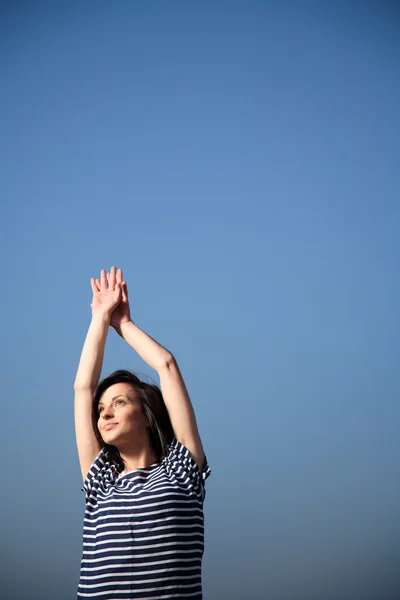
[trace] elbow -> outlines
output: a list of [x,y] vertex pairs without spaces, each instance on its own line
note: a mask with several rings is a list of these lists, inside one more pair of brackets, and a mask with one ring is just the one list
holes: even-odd
[[177,364],[176,363],[174,356],[168,351],[163,354],[160,364],[160,370],[170,369]]

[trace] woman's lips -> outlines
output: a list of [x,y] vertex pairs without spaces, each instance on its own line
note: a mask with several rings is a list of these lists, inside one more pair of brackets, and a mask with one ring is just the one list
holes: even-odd
[[112,427],[117,425],[117,423],[111,423],[113,424],[108,424],[103,427],[104,430],[107,430],[112,428]]

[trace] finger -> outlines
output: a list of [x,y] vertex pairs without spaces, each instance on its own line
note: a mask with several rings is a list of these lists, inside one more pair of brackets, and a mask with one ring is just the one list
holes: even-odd
[[101,289],[101,284],[99,279],[96,279],[95,281],[99,292]]
[[106,272],[103,268],[101,271],[101,290],[103,290],[107,289],[107,281]]
[[108,289],[113,290],[115,290],[115,277],[113,280],[112,270],[109,272],[107,272],[107,277]]
[[122,284],[122,269],[118,269],[116,276],[116,279],[118,283]]
[[114,266],[112,266],[109,273],[109,287],[111,290],[115,290],[116,280],[116,267]]
[[128,291],[126,282],[124,280],[122,287],[122,296],[123,300],[127,301],[128,299]]
[[91,278],[90,282],[91,284],[93,294],[96,294],[94,293],[98,292],[97,286],[94,278]]

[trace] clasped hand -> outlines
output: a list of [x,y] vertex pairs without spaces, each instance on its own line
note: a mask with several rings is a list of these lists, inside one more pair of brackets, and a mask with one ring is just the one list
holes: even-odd
[[112,266],[109,273],[105,269],[101,270],[100,279],[91,278],[91,285],[93,293],[93,297],[91,305],[93,315],[98,314],[105,315],[110,317],[110,325],[115,328],[119,326],[123,323],[131,320],[129,306],[127,285],[122,276],[122,268],[116,271],[116,267]]

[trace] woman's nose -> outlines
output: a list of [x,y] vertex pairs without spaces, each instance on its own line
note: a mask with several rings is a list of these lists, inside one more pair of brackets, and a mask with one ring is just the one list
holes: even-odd
[[107,418],[108,416],[112,416],[113,413],[112,408],[113,407],[107,407],[109,408],[104,408],[102,412],[102,416],[103,418]]

